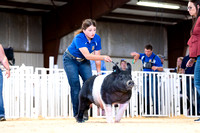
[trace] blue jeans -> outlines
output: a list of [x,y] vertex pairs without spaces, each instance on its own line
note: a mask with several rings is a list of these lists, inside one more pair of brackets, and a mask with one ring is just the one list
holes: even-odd
[[67,75],[68,81],[71,88],[71,97],[73,108],[73,114],[75,117],[78,113],[79,99],[79,94],[81,87],[80,83],[79,76],[80,75],[83,81],[83,83],[89,78],[92,76],[92,72],[91,68],[90,61],[85,59],[84,61],[80,62],[76,60],[76,59],[66,52],[63,55],[63,61],[64,69]]
[[2,91],[3,93],[3,77],[1,69],[0,70],[0,117],[5,117],[5,112],[4,107],[3,96]]
[[194,84],[196,88],[197,92],[197,99],[198,97],[197,102],[198,111],[200,114],[200,56],[198,56],[197,59],[194,72]]
[[[147,114],[151,113],[150,112],[150,107],[149,109],[150,105],[150,100],[149,102],[150,95],[149,97],[150,90],[151,88],[151,97],[153,101],[153,105],[154,103],[154,96],[155,98],[156,110],[157,111],[153,113],[159,114],[158,113],[158,81],[157,74],[155,74],[155,81],[154,81],[154,77],[153,74],[148,74],[146,78],[146,82],[145,79],[145,75],[144,73],[143,80],[143,97],[145,100],[145,82],[147,87],[146,89],[147,91],[147,98],[146,96],[147,100],[146,98],[147,102]],[[154,93],[154,83],[155,82],[155,96]],[[151,77],[151,87],[150,84],[150,75]]]

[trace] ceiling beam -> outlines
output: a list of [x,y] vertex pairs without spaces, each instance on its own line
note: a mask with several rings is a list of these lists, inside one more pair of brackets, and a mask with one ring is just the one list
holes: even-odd
[[28,8],[39,9],[46,10],[50,10],[54,9],[54,7],[50,5],[38,4],[29,3],[21,2],[7,1],[0,1],[0,5],[9,6],[16,8],[14,7],[19,8],[19,7],[24,8]]
[[148,0],[151,1],[158,2],[162,2],[174,4],[178,4],[182,6],[187,6],[188,2],[189,1],[177,0]]
[[41,11],[27,11],[22,9],[18,9],[12,8],[14,9],[4,8],[0,8],[0,12],[14,13],[28,15],[34,15],[41,16],[45,14],[47,12]]
[[63,2],[67,2],[68,3],[74,1],[72,0],[52,0],[54,1]]
[[147,16],[137,15],[128,14],[116,13],[109,13],[104,16],[110,17],[114,17],[128,19],[126,18],[131,19],[138,19],[143,20],[154,21],[169,22],[180,22],[184,20],[182,19],[176,19],[172,18],[158,17]]
[[142,23],[142,26],[147,25],[152,26],[153,24],[153,26],[157,25],[158,26],[162,25],[162,26],[166,25],[166,26],[170,25],[174,25],[175,24],[170,22],[166,23],[161,23],[153,21],[143,21],[145,22],[137,21],[125,20],[121,19],[117,19],[109,18],[102,17],[96,20],[104,22],[120,23],[133,24],[137,24],[141,25]]
[[125,4],[123,5],[119,8],[125,9],[136,10],[145,11],[160,12],[166,13],[177,14],[185,15],[189,15],[188,11],[176,10],[170,9],[156,8],[143,6],[139,6],[133,5]]

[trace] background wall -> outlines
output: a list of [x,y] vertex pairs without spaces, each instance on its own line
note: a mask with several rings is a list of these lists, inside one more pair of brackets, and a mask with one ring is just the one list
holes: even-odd
[[[150,25],[135,24],[119,23],[97,21],[97,34],[101,35],[102,43],[102,54],[105,54],[111,56],[115,62],[119,62],[122,58],[127,60],[128,62],[132,62],[132,58],[129,54],[134,51],[139,52],[144,52],[144,46],[150,42],[153,46],[154,50],[153,50],[155,54],[162,54],[168,57],[167,43],[167,32],[166,28],[162,26]],[[43,63],[42,34],[42,23],[41,25],[42,20],[41,16],[30,15],[26,15],[11,13],[0,13],[0,19],[1,17],[0,26],[0,43],[5,47],[13,47],[15,52],[16,65],[24,64],[28,66],[43,67]],[[58,60],[57,65],[58,63],[58,68],[63,68],[62,59],[62,55],[68,46],[71,42],[74,36],[74,32],[73,32],[62,38],[60,44]],[[141,62],[139,61],[133,65],[134,70],[141,70]],[[107,69],[111,70],[113,65],[112,63],[106,63]],[[163,66],[168,67],[167,60]]]
[[26,15],[11,13],[4,13],[0,12],[0,19],[1,17],[0,26],[0,42],[5,48],[8,47],[13,47],[13,48],[15,52],[16,65],[22,65],[20,64],[31,65],[37,67],[43,67],[43,63],[42,44],[42,30],[41,17],[39,16],[30,15]]

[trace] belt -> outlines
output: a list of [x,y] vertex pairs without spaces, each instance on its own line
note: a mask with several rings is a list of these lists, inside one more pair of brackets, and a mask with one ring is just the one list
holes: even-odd
[[85,60],[85,59],[73,56],[69,51],[68,48],[66,51],[68,54],[79,62],[81,62]]

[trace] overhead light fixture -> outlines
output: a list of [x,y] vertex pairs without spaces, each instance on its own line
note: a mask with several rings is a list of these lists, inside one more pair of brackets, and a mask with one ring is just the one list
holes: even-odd
[[175,9],[179,9],[180,7],[180,6],[172,4],[159,2],[144,1],[139,1],[138,0],[137,5],[145,6],[154,7],[160,8]]

